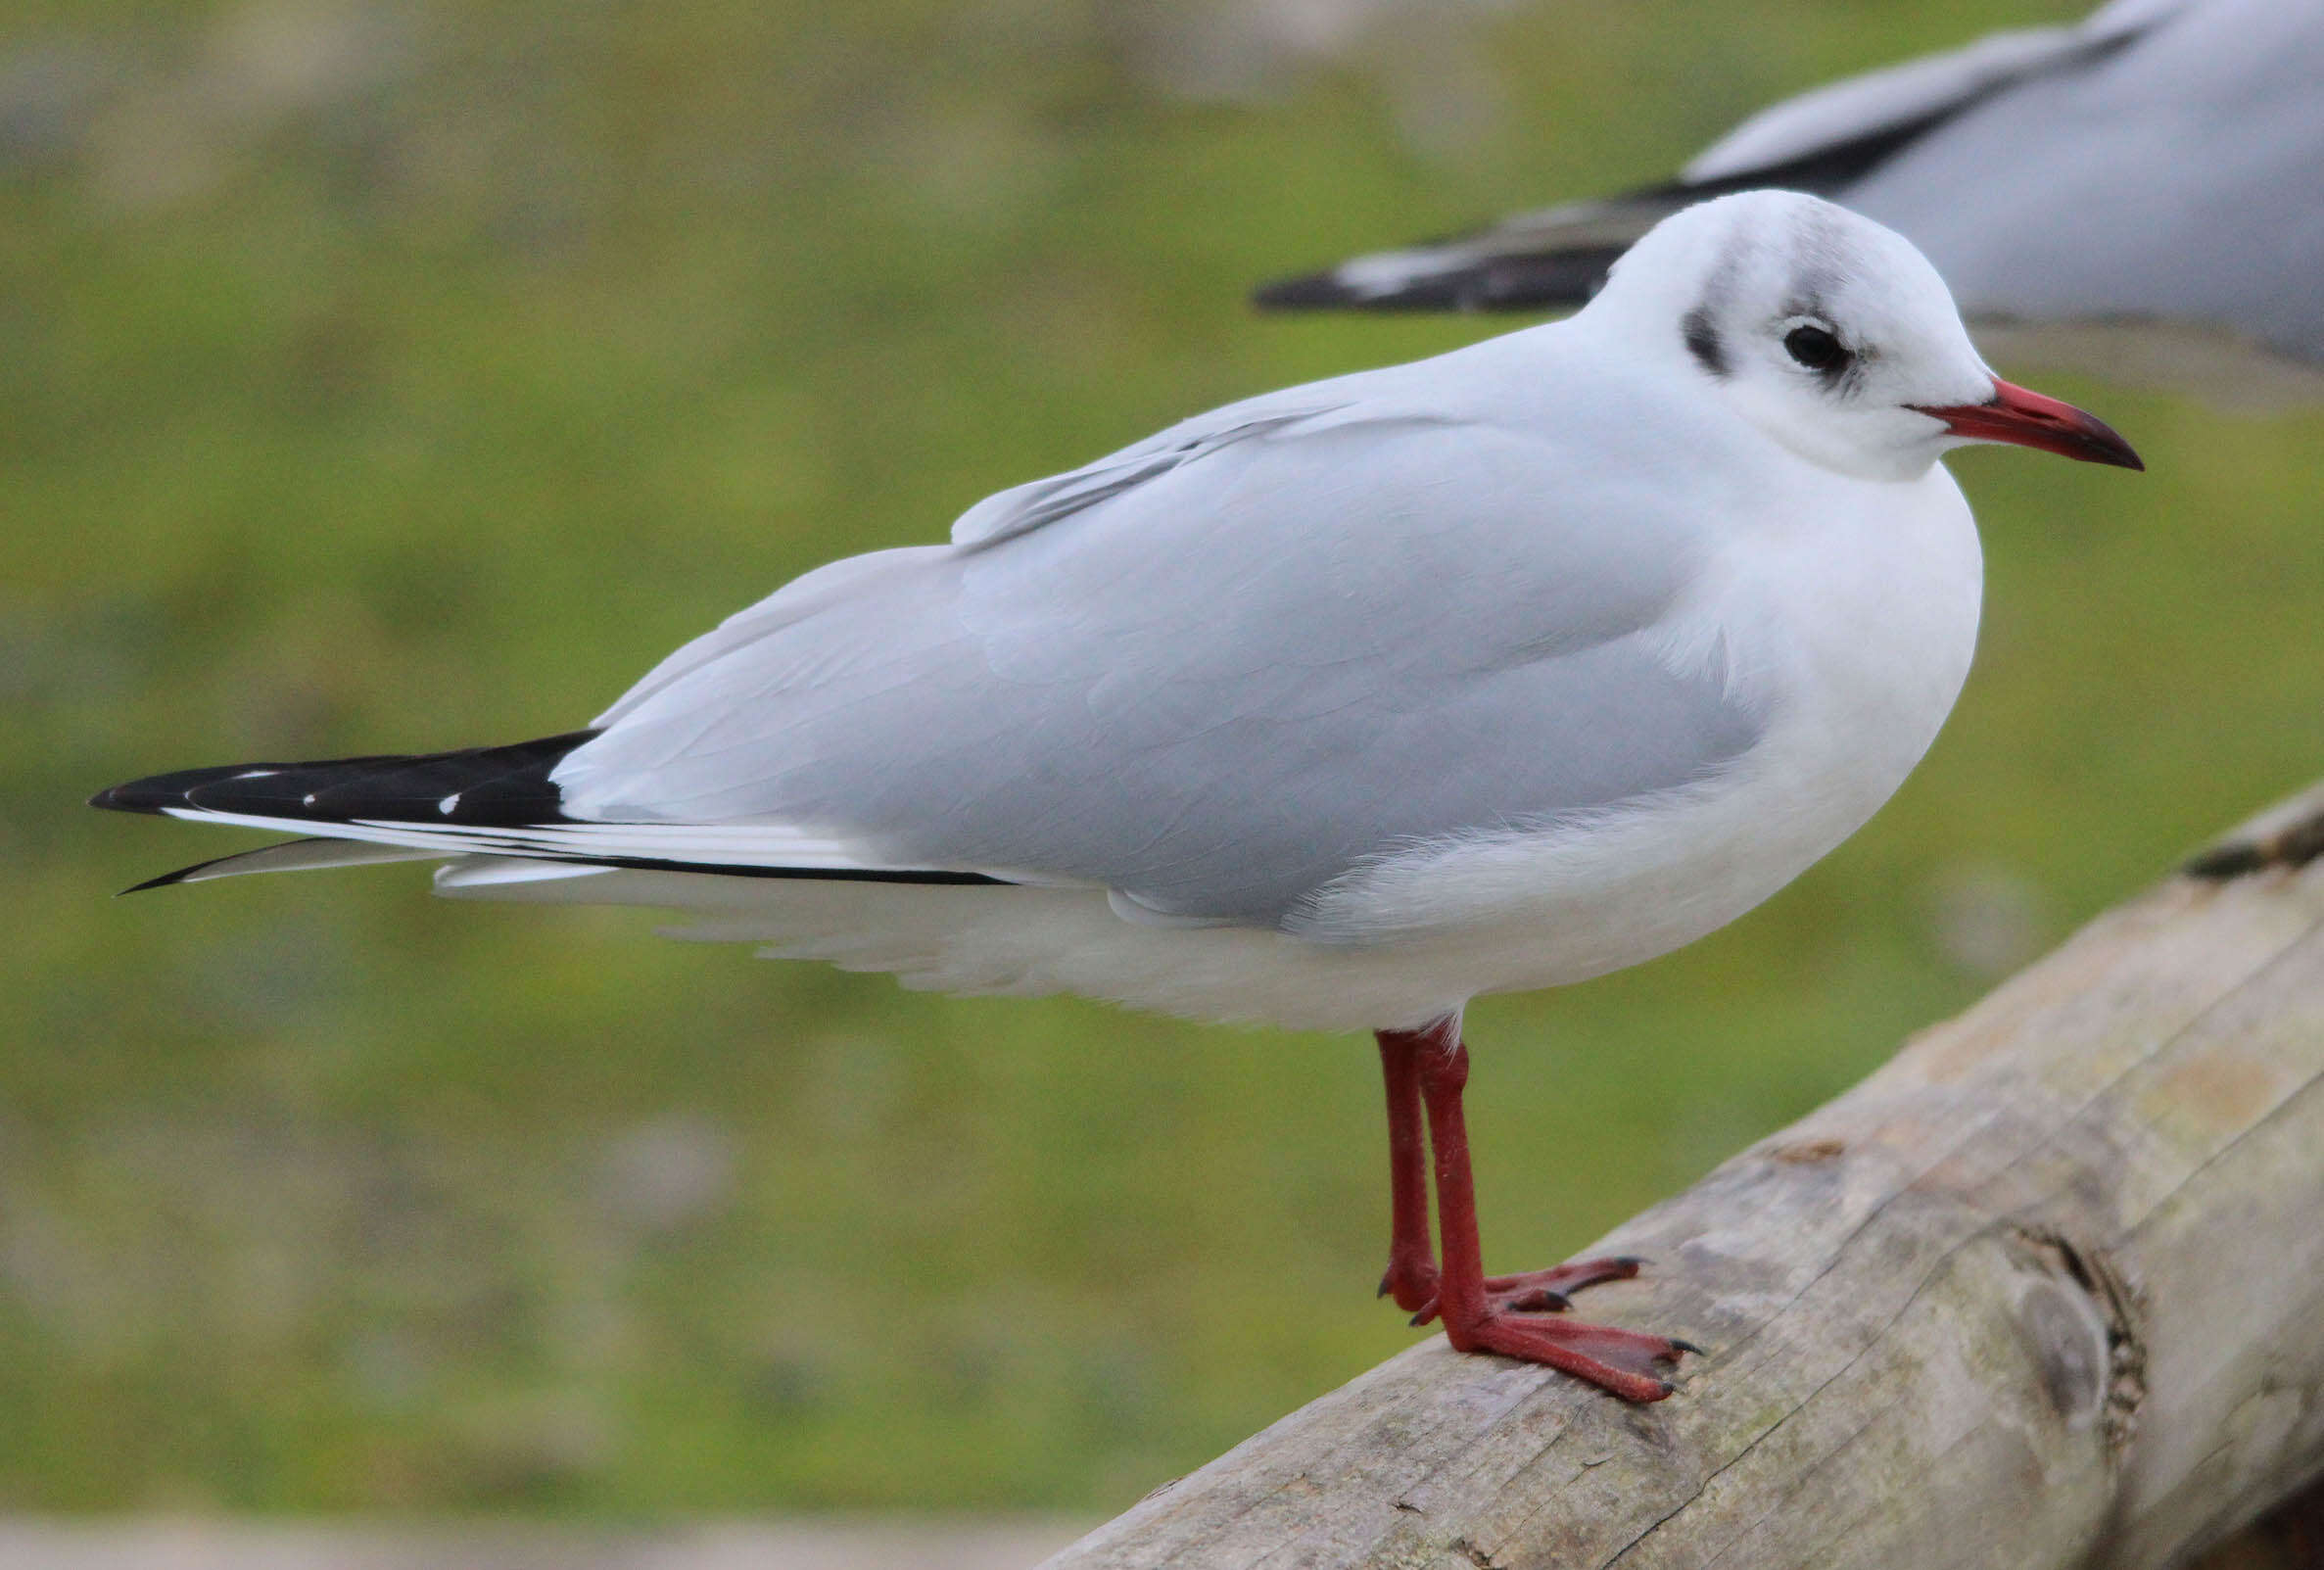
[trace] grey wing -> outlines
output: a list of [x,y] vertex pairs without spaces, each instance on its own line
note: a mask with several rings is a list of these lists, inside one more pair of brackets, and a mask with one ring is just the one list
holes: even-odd
[[1842,200],[1912,238],[1939,267],[1968,312],[2022,320],[2162,319],[2221,326],[2294,357],[2324,361],[2324,292],[2314,287],[2324,253],[2324,3],[2263,0],[2207,0],[2172,10],[2122,47],[2037,77],[1971,107],[1865,176]]
[[[1612,262],[1660,219],[1696,202],[1740,189],[1780,185],[1854,205],[1854,185],[1981,104],[2007,97],[2049,73],[2072,73],[2161,28],[2195,0],[2116,0],[2077,25],[1999,31],[1955,49],[1833,82],[1775,105],[1745,120],[1667,182],[1600,200],[1573,202],[1510,216],[1472,234],[1350,260],[1327,271],[1264,286],[1256,296],[1261,306],[1286,309],[1316,308],[1533,309],[1582,306],[1595,291]],[[2021,147],[2010,163],[2046,168],[2048,158],[2026,159]],[[1973,222],[1981,210],[1972,198],[1959,212]]]
[[[1086,509],[1202,456],[1300,422],[1315,423],[1353,409],[1359,401],[1345,389],[1364,372],[1253,398],[1205,412],[1075,469],[1001,491],[972,505],[956,520],[950,535],[956,546],[986,547]],[[908,550],[870,553],[830,563],[807,574],[670,654],[593,724],[608,728],[685,675],[763,640],[782,627],[867,594],[876,598],[894,570],[920,553]]]
[[618,820],[778,823],[819,831],[883,864],[1100,883],[1168,916],[1276,925],[1323,884],[1378,855],[1447,834],[1537,823],[1704,779],[1749,748],[1761,730],[1758,707],[1717,663],[1674,658],[1659,626],[1695,568],[1696,531],[1638,493],[1584,484],[1546,442],[1512,432],[1402,416],[1334,417],[1275,427],[1097,498],[1081,510],[984,547],[889,552],[853,571],[852,589],[792,616],[760,609],[760,632],[616,708],[604,736],[574,753],[557,775],[570,814]]
[[1690,162],[1680,175],[1684,186],[1721,185],[1740,179],[1766,181],[1773,172],[1800,164],[1829,160],[1837,149],[1882,143],[1894,149],[1976,105],[2050,73],[2068,72],[2098,62],[2171,20],[2194,0],[2116,0],[2075,25],[2004,30],[1980,37],[1968,45],[1841,79],[1776,104],[1751,117]]

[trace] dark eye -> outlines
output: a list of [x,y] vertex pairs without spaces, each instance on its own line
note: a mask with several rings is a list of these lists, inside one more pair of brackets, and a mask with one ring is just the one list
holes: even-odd
[[1830,331],[1816,326],[1802,325],[1791,330],[1784,338],[1783,345],[1790,357],[1802,366],[1820,373],[1828,373],[1843,367],[1852,357],[1850,353]]

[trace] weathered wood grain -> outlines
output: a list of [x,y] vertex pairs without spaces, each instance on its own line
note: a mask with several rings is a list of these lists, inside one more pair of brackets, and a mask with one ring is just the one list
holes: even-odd
[[1422,1344],[1287,1418],[1048,1561],[1049,1570],[1179,1566],[1541,1570],[1621,1564],[1626,1570],[2099,1566],[2145,1570],[2185,1563],[2324,1468],[2324,864],[2291,865],[2319,842],[2324,787],[2247,826],[2223,881],[2180,877],[2106,916],[1960,1018],[1917,1035],[1868,1080],[1588,1250],[1649,1256],[1646,1277],[1591,1290],[1590,1316],[1683,1336],[1703,1346],[1671,1402],[1635,1408],[1531,1366]]

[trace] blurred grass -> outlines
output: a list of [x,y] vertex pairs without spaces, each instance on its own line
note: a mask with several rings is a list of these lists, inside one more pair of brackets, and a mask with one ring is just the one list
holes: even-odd
[[[652,940],[637,915],[439,906],[409,869],[226,884],[112,902],[110,890],[238,840],[79,810],[92,787],[170,765],[495,741],[580,724],[670,645],[831,554],[936,537],[964,504],[1236,395],[1470,340],[1492,322],[1254,320],[1239,297],[1257,278],[1542,199],[1653,177],[1768,97],[1995,25],[2060,19],[2062,5],[1582,0],[1527,5],[754,4],[16,3],[0,42],[0,861],[19,920],[0,968],[0,1507],[652,1511],[850,1507],[1117,1507],[1411,1339],[1369,1296],[1386,1242],[1382,1142],[1367,1042],[1185,1026],[1075,1003],[933,1000],[871,979]],[[1978,674],[1931,760],[1873,828],[1756,916],[1673,959],[1583,988],[1477,1007],[1475,1120],[1491,1258],[1541,1264],[1827,1094],[2216,828],[2320,771],[2323,417],[2228,418],[2158,396],[2049,377],[2139,443],[2144,479],[1997,452],[1956,461],[1986,527],[1991,594]]]

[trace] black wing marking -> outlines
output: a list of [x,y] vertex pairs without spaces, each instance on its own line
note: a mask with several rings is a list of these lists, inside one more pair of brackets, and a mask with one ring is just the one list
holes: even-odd
[[598,734],[586,730],[507,745],[407,755],[378,755],[295,763],[252,763],[172,772],[117,785],[90,797],[92,807],[160,814],[173,808],[329,824],[364,820],[433,826],[513,827],[568,822],[549,772],[567,754]]
[[[956,870],[838,866],[823,867],[700,861],[589,848],[586,823],[567,817],[550,774],[561,759],[599,733],[586,730],[506,745],[423,754],[390,754],[292,763],[249,763],[171,772],[113,786],[90,797],[90,805],[113,810],[226,821],[249,819],[252,827],[339,826],[360,839],[367,830],[387,830],[389,845],[451,856],[480,854],[523,856],[592,866],[759,878],[944,884],[1005,885],[1010,880]],[[191,880],[232,862],[275,858],[285,865],[325,863],[286,854],[293,846],[278,846],[197,864],[137,884],[130,892]],[[585,832],[569,839],[541,835],[503,838],[489,830],[543,830],[564,824]],[[361,859],[398,860],[391,852]]]

